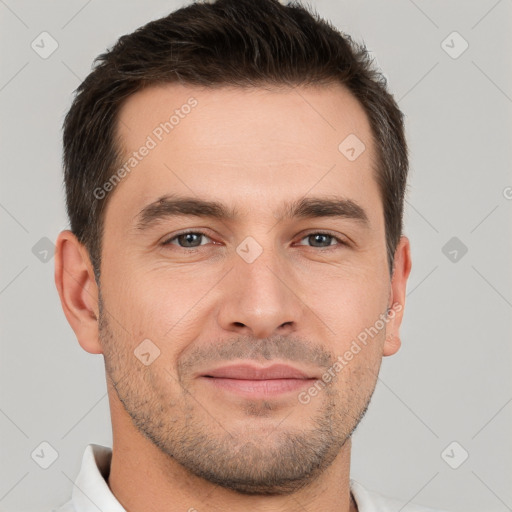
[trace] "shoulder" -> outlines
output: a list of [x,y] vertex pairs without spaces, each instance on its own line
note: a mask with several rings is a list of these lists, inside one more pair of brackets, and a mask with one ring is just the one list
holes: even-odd
[[351,478],[350,483],[350,487],[355,500],[358,506],[358,512],[394,512],[406,507],[407,512],[449,512],[443,510],[431,508],[400,500],[386,496],[371,490],[367,489],[361,484]]

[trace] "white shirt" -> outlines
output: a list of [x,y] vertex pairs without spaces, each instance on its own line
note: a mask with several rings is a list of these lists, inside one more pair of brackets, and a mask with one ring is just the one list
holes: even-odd
[[[106,512],[126,512],[110,490],[105,479],[109,476],[112,449],[107,447],[94,444],[90,444],[86,448],[83,456],[81,468],[73,487],[71,499],[59,508],[51,512],[96,512],[100,510]],[[358,512],[396,512],[404,508],[405,503],[379,494],[364,488],[359,482],[350,479],[350,488],[358,507]],[[439,510],[419,506],[409,503],[406,508],[407,512],[444,512]]]

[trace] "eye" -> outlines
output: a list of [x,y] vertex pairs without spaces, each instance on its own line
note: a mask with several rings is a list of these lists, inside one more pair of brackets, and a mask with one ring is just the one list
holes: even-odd
[[[164,245],[177,245],[182,248],[195,248],[199,247],[204,244],[200,243],[202,236],[211,240],[205,233],[197,231],[191,231],[189,232],[184,232],[174,236],[161,244]],[[176,241],[178,243],[173,243]]]
[[[207,244],[208,242],[202,243],[202,240],[206,238],[209,241],[213,241],[204,232],[198,231],[190,231],[177,234],[162,243],[163,246],[176,245],[180,248],[187,249],[195,249]],[[308,234],[301,239],[301,241],[306,240],[311,244],[310,247],[328,250],[330,248],[334,249],[340,246],[346,246],[349,244],[342,239],[332,234],[325,232],[314,232]],[[308,245],[300,243],[297,245]]]
[[[329,233],[319,232],[310,233],[305,236],[300,240],[307,240],[314,245],[311,247],[320,248],[324,248],[340,246],[340,245],[344,246],[348,245],[345,241],[338,237],[334,235]],[[304,245],[303,243],[298,245]]]

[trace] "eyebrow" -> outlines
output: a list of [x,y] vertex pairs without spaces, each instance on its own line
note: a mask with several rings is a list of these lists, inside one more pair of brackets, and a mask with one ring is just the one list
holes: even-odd
[[[235,208],[229,207],[219,202],[195,198],[172,195],[166,195],[145,206],[135,217],[136,229],[141,231],[146,230],[158,223],[169,218],[184,216],[189,216],[222,220],[235,220],[239,215],[239,211]],[[334,196],[325,196],[323,197],[309,197],[286,203],[275,216],[278,222],[288,219],[297,218],[316,218],[331,217],[355,220],[364,227],[369,227],[369,219],[364,209],[353,200],[346,198]]]

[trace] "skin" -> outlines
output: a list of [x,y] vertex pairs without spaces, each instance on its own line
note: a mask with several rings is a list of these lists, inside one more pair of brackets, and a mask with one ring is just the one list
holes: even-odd
[[[217,90],[171,84],[147,89],[129,97],[120,112],[119,133],[127,155],[140,147],[155,127],[193,96],[199,103],[116,187],[106,207],[101,273],[101,297],[86,250],[67,229],[57,239],[55,278],[64,312],[84,351],[104,355],[113,429],[113,454],[108,486],[127,511],[237,510],[272,511],[313,510],[354,512],[356,508],[349,491],[350,437],[369,404],[383,356],[393,355],[400,348],[401,307],[337,375],[306,404],[300,402],[296,391],[263,399],[240,396],[216,387],[200,376],[204,371],[227,363],[246,361],[266,366],[275,362],[289,363],[317,379],[349,349],[353,340],[395,304],[403,306],[411,264],[409,241],[403,236],[396,250],[393,277],[388,274],[382,201],[374,177],[375,151],[367,118],[360,104],[340,85],[278,90],[221,88]],[[217,201],[238,209],[238,216],[230,220],[185,216],[165,219],[143,232],[134,227],[140,210],[163,195],[173,193]],[[367,212],[368,226],[350,218],[277,218],[284,201],[335,194],[355,201]],[[363,141],[367,150],[351,162],[337,148],[350,133]],[[250,264],[235,251],[247,236],[254,238],[263,252]],[[149,365],[142,364],[133,351],[147,338],[159,349],[159,356]],[[162,243],[186,229],[205,232],[190,248],[182,237],[163,247]],[[345,246],[328,237],[319,241],[307,235],[327,232],[349,243]]]

